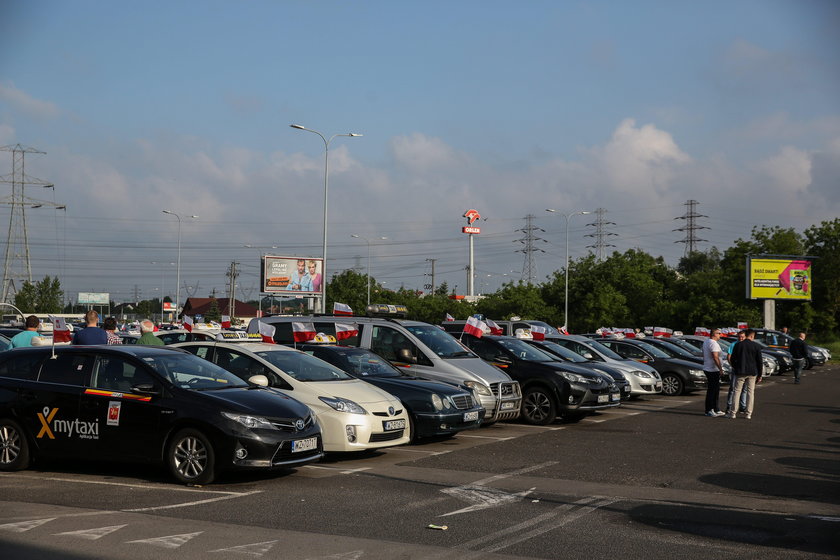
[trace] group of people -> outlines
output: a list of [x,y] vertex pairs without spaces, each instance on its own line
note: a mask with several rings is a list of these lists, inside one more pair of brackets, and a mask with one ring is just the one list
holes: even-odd
[[[123,344],[120,336],[116,334],[117,322],[115,318],[111,317],[105,318],[100,328],[99,323],[99,313],[94,310],[89,310],[85,315],[85,327],[74,332],[72,345],[112,345]],[[10,339],[10,348],[34,346],[36,337],[41,337],[37,330],[41,323],[37,316],[31,315],[25,319],[25,330]],[[155,325],[151,320],[145,319],[140,322],[141,335],[137,343],[141,345],[164,345],[163,341],[154,335]]]
[[298,259],[296,272],[292,274],[288,290],[312,292],[319,292],[321,289],[322,278],[321,274],[317,272],[317,261],[314,260]]
[[[706,416],[735,418],[738,412],[745,414],[745,419],[751,419],[754,408],[756,384],[761,382],[763,371],[762,347],[755,340],[755,330],[748,328],[737,333],[737,340],[730,345],[728,355],[732,370],[727,398],[727,408],[725,412],[720,410],[719,405],[720,378],[723,372],[723,354],[719,342],[721,335],[720,329],[713,329],[708,340],[703,345],[704,372],[707,379],[707,390],[705,402]],[[805,333],[801,332],[790,344],[790,350],[794,363],[794,383],[799,384],[806,357]]]

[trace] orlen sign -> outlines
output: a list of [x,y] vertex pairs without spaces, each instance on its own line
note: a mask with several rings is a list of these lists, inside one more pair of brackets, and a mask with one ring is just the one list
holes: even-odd
[[481,217],[478,211],[474,209],[468,209],[463,215],[463,217],[467,218],[468,225],[463,227],[462,228],[462,233],[471,234],[480,234],[480,228],[472,226],[473,223],[477,221]]

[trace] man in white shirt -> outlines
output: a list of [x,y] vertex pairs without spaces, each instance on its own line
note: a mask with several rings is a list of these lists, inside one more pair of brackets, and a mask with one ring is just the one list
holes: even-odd
[[703,365],[704,373],[707,379],[707,391],[705,403],[706,416],[713,417],[723,416],[725,413],[720,410],[718,406],[721,373],[723,373],[723,366],[720,355],[721,349],[718,341],[721,335],[720,329],[715,328],[711,330],[710,339],[705,341],[702,348],[704,361]]

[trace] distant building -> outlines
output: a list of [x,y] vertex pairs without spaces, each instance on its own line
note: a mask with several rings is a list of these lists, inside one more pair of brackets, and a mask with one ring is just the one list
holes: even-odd
[[232,306],[230,303],[230,298],[202,298],[192,297],[187,299],[184,305],[182,315],[186,315],[191,317],[200,316],[206,317],[212,306],[212,303],[215,301],[221,315],[225,315],[230,316],[232,320],[238,319],[247,323],[250,319],[258,316],[258,309],[251,305],[235,299]]

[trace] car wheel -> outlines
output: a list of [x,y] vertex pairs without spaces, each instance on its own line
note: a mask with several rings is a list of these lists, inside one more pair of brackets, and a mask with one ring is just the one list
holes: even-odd
[[208,484],[214,479],[215,455],[209,439],[200,431],[193,429],[185,429],[178,432],[171,440],[167,449],[167,462],[172,475],[179,481],[185,484]]
[[522,398],[521,413],[523,419],[526,423],[534,425],[545,425],[553,422],[556,418],[556,406],[553,398],[547,390],[541,387],[531,387],[526,390]]
[[674,374],[665,374],[662,378],[662,393],[669,396],[675,396],[683,394],[684,390],[684,384],[681,378]]
[[0,422],[0,470],[7,471],[15,471],[25,469],[29,464],[30,457],[29,452],[29,445],[26,437],[19,424],[9,419],[2,419]]
[[804,369],[811,370],[814,366],[813,361],[808,357],[806,357],[805,360]]

